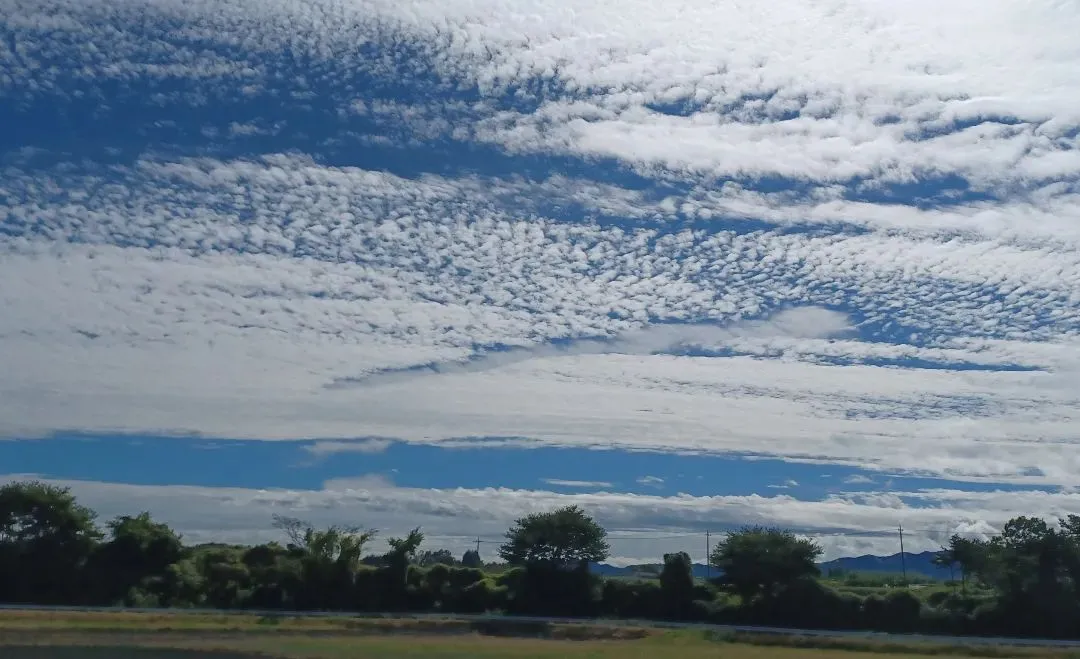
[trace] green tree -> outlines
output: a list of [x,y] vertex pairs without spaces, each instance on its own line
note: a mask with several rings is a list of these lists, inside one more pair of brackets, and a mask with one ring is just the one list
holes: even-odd
[[518,519],[506,534],[507,541],[499,548],[500,558],[513,565],[535,565],[540,564],[563,568],[582,568],[593,562],[601,562],[609,556],[610,547],[606,540],[606,531],[592,518],[577,506],[565,506],[550,512],[532,514]]
[[181,538],[167,524],[155,522],[147,511],[135,516],[120,516],[109,522],[110,539],[100,547],[93,560],[93,570],[100,585],[98,589],[107,603],[124,602],[132,606],[136,601],[143,603],[159,603],[163,590],[163,581],[169,567],[183,557],[184,550]]
[[976,540],[964,538],[957,533],[950,537],[949,544],[938,552],[934,559],[935,564],[944,567],[948,567],[952,571],[954,567],[958,567],[960,571],[961,585],[962,592],[966,594],[968,576],[974,572],[986,556],[984,543]]
[[346,609],[354,599],[355,577],[361,562],[366,545],[376,537],[377,531],[363,529],[357,526],[332,526],[321,530],[300,519],[274,515],[274,527],[284,532],[289,541],[289,549],[299,556],[302,569],[302,584],[296,598],[298,607],[319,609]]
[[243,560],[246,550],[242,547],[216,545],[197,550],[192,554],[202,579],[204,601],[210,607],[227,609],[245,607],[250,599],[252,583],[251,572]]
[[0,601],[45,604],[73,603],[85,600],[90,594],[87,582],[85,568],[102,535],[95,525],[96,513],[77,502],[70,489],[36,481],[8,483],[0,487]]
[[385,580],[382,594],[387,608],[394,610],[402,610],[408,608],[409,566],[415,561],[418,550],[424,539],[424,535],[419,528],[415,528],[404,537],[392,537],[387,540],[390,549],[383,557]]
[[440,549],[436,550],[429,550],[421,552],[417,555],[416,564],[422,567],[431,567],[435,565],[455,566],[457,562],[451,552],[445,549]]
[[1058,636],[1072,633],[1080,614],[1074,588],[1067,580],[1068,568],[1075,546],[1070,540],[1068,528],[1060,531],[1041,518],[1023,516],[1010,519],[1004,526],[1000,535],[990,541],[979,579],[993,584],[999,595],[999,605],[1018,634]]
[[783,589],[805,578],[818,576],[819,572],[816,563],[822,552],[822,548],[811,540],[799,538],[789,531],[760,527],[749,527],[728,533],[714,548],[709,558],[711,564],[722,573],[717,582],[740,596],[746,604],[756,597],[772,598]]
[[250,602],[253,607],[261,609],[296,608],[295,597],[301,588],[303,580],[301,558],[297,552],[289,550],[275,542],[251,546],[245,551],[242,559],[250,574],[251,590]]
[[478,550],[468,550],[463,555],[461,561],[462,566],[469,568],[482,568],[484,564]]
[[694,590],[694,581],[692,571],[692,563],[689,555],[683,552],[665,554],[663,567],[660,573],[661,592],[667,615],[674,619],[680,619],[686,617],[693,600]]

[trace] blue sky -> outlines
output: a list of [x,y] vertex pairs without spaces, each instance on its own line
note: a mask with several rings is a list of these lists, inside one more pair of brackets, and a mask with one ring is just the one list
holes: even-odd
[[323,523],[362,523],[392,534],[422,524],[434,543],[460,549],[470,537],[496,538],[517,515],[563,503],[581,503],[624,540],[614,544],[618,559],[647,558],[741,523],[779,524],[819,537],[829,554],[895,551],[894,527],[907,526],[913,548],[931,548],[948,532],[985,536],[1014,514],[1080,514],[1077,403],[1080,308],[1080,11],[1066,3],[782,0],[766,11],[736,1],[573,5],[565,0],[307,0],[48,0],[31,4],[0,0],[0,126],[0,233],[0,439],[0,472],[8,479],[33,474],[69,485],[107,517],[144,506],[195,539],[263,540],[271,513],[286,511]]

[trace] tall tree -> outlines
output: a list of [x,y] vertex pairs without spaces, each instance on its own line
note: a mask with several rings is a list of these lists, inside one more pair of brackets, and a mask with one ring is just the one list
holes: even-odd
[[804,578],[817,576],[819,572],[816,563],[822,552],[822,548],[811,540],[800,538],[788,531],[761,527],[749,527],[729,533],[714,548],[709,558],[711,564],[721,572],[718,582],[737,594],[747,603],[756,597],[774,597],[783,589]]
[[940,550],[933,559],[936,565],[947,567],[952,571],[953,567],[958,567],[960,571],[962,593],[966,593],[968,576],[973,573],[986,554],[984,544],[979,541],[965,538],[957,534],[950,537],[948,545]]
[[416,560],[416,564],[422,567],[431,567],[435,565],[455,566],[457,562],[453,555],[449,550],[443,549],[429,550],[418,553]]
[[335,525],[321,530],[300,519],[274,515],[274,527],[283,531],[289,540],[289,549],[300,555],[302,568],[302,586],[297,596],[297,604],[306,607],[324,609],[341,609],[347,607],[353,599],[356,572],[360,565],[366,545],[377,536],[377,531],[363,529],[357,526],[344,527]]
[[547,565],[565,568],[581,568],[592,562],[601,562],[609,556],[610,547],[606,540],[606,532],[596,521],[577,506],[572,505],[543,513],[534,513],[518,519],[506,534],[507,541],[499,547],[499,556],[512,565]]
[[462,556],[461,563],[464,567],[473,568],[483,568],[483,561],[478,551],[474,549],[471,550],[467,550]]
[[1000,610],[1008,616],[1017,633],[1055,636],[1070,633],[1080,616],[1080,604],[1073,595],[1075,589],[1068,581],[1069,565],[1073,551],[1067,522],[1065,530],[1059,530],[1041,518],[1021,516],[1009,520],[1004,526],[1001,533],[988,544],[985,558],[980,567],[980,580],[993,585],[998,593]]
[[664,563],[659,578],[666,611],[668,615],[674,619],[680,619],[686,615],[693,600],[694,584],[691,557],[685,552],[664,554]]
[[36,481],[8,483],[0,487],[0,601],[47,604],[78,602],[86,597],[88,591],[84,569],[102,535],[95,525],[96,514],[88,508],[78,504],[70,489]]
[[408,606],[407,588],[410,564],[415,560],[418,551],[424,539],[424,535],[419,528],[415,528],[404,537],[392,537],[387,540],[390,549],[383,557],[384,566],[382,569],[386,579],[382,595],[387,606],[391,609],[402,610]]
[[162,594],[162,585],[169,566],[181,559],[183,555],[182,539],[167,524],[155,522],[147,511],[135,516],[120,516],[109,522],[110,539],[99,550],[95,556],[94,566],[100,585],[99,590],[109,604],[122,599],[131,604],[139,597],[146,596],[159,601]]

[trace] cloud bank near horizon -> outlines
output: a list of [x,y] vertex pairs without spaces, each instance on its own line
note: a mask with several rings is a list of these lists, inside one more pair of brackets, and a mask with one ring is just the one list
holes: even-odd
[[[446,547],[458,553],[472,547],[479,536],[489,559],[515,518],[572,503],[583,507],[608,529],[616,562],[653,562],[665,552],[682,549],[699,558],[706,530],[716,535],[749,524],[785,527],[816,539],[826,551],[826,559],[870,553],[886,555],[898,552],[897,524],[905,527],[905,546],[908,551],[937,550],[953,534],[983,539],[996,534],[1010,517],[1039,509],[1061,516],[1080,511],[1080,493],[936,490],[838,493],[816,502],[779,494],[740,496],[657,496],[606,491],[568,494],[504,488],[464,489],[427,489],[400,487],[381,474],[329,481],[319,490],[219,488],[173,485],[152,486],[83,481],[45,480],[72,489],[81,502],[100,512],[104,519],[132,512],[131,501],[180,530],[189,542],[223,541],[249,543],[280,539],[271,524],[273,514],[284,510],[317,525],[347,523],[378,530],[381,538],[403,533],[419,524],[433,547]],[[607,484],[572,483],[566,487],[595,487]],[[0,483],[30,476],[6,475]]]

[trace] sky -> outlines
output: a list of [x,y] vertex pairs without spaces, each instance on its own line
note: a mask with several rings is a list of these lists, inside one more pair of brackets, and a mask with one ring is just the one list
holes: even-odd
[[1080,5],[1062,0],[778,0],[765,4],[724,0],[580,2],[545,0],[0,0],[0,482],[34,477],[64,485],[107,518],[146,509],[197,542],[274,540],[273,513],[376,528],[386,537],[421,525],[432,548],[481,546],[488,558],[515,517],[577,503],[610,529],[614,563],[655,559],[681,549],[702,561],[708,538],[748,523],[781,526],[818,538],[828,556],[898,552],[901,525],[908,550],[933,549],[952,533],[985,537],[1019,513],[1053,518],[1080,510],[1080,100]]

